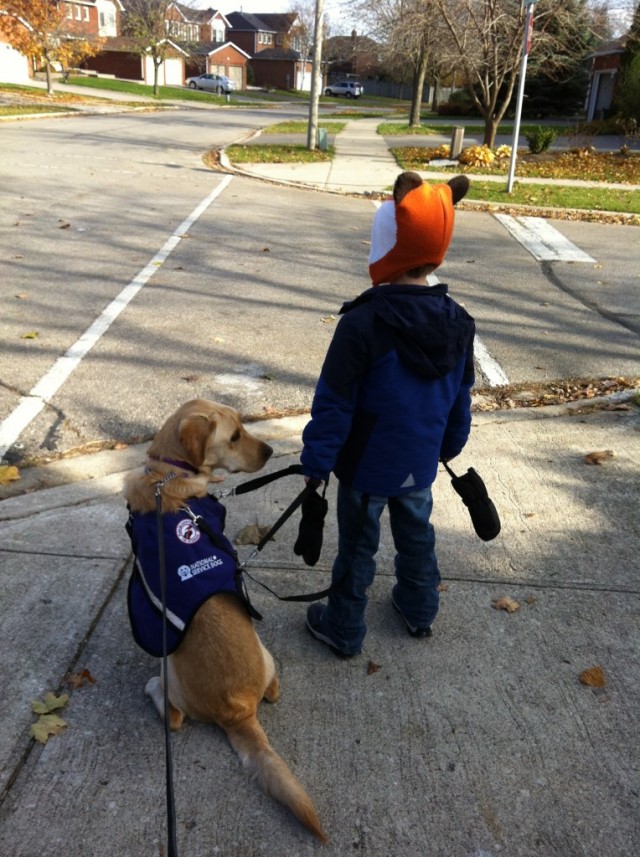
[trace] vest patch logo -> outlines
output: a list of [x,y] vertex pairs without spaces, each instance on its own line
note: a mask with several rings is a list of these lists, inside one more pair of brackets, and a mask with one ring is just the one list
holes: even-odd
[[176,535],[180,541],[186,544],[195,544],[200,538],[201,534],[199,530],[191,520],[187,519],[183,519],[176,525]]
[[199,560],[191,565],[182,565],[178,567],[177,571],[182,583],[183,582],[201,573],[209,570],[223,564],[223,560],[214,555],[209,557]]

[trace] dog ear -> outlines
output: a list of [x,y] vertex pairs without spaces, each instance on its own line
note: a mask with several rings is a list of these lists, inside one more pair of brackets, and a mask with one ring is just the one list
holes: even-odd
[[187,454],[187,460],[195,466],[200,467],[203,463],[205,458],[208,441],[216,426],[215,420],[202,415],[197,415],[185,418],[181,422],[179,428],[179,435],[180,441]]

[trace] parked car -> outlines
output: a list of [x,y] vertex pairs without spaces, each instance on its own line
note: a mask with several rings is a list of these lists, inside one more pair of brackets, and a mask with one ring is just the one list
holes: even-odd
[[338,83],[331,84],[325,88],[325,95],[330,96],[338,96],[343,95],[347,98],[358,98],[363,94],[364,90],[361,83],[353,81],[342,81]]
[[224,93],[229,93],[237,88],[234,81],[224,75],[212,73],[206,73],[198,76],[191,77],[186,80],[186,84],[191,88],[215,92],[219,94]]

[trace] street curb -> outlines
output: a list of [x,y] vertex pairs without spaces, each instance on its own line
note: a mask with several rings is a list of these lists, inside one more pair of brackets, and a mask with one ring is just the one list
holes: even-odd
[[[20,479],[0,487],[0,505],[4,501],[41,491],[81,482],[87,482],[126,473],[144,463],[146,451],[150,440],[118,449],[109,449],[62,458],[25,468],[20,472]],[[472,423],[477,425],[495,421],[505,422],[550,419],[591,413],[631,402],[636,394],[636,390],[628,389],[604,396],[568,402],[559,405],[525,406],[508,409],[479,409],[472,404]],[[301,451],[302,445],[301,434],[309,418],[309,413],[244,423],[252,433],[269,444],[274,448],[274,459]],[[4,517],[0,510],[0,521]]]

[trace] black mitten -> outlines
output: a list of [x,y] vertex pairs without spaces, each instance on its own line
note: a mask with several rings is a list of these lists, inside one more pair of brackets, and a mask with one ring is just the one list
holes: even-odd
[[294,546],[294,553],[303,558],[305,564],[312,566],[316,564],[319,558],[322,545],[324,520],[328,509],[328,501],[313,491],[303,501],[301,507],[301,518],[298,536]]
[[486,541],[492,540],[499,534],[501,527],[500,520],[495,506],[489,497],[486,487],[481,477],[473,468],[469,468],[466,474],[460,476],[456,476],[445,461],[442,462],[450,475],[453,488],[461,497],[469,511],[473,526],[476,533],[480,538]]

